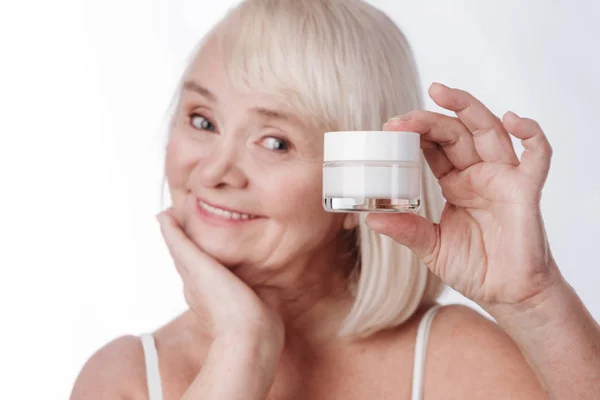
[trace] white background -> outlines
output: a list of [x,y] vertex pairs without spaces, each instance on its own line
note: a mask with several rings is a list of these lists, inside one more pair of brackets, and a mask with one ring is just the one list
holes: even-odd
[[[95,350],[118,336],[154,330],[185,308],[180,280],[165,251],[154,216],[159,210],[166,109],[189,50],[234,1],[180,0],[31,1],[0,3],[0,175],[2,186],[0,216],[0,304],[2,317],[0,363],[3,399],[65,399],[82,365]],[[499,114],[509,109],[537,119],[546,130],[556,152],[543,200],[543,210],[553,251],[561,268],[596,318],[600,319],[598,243],[600,236],[600,131],[598,127],[600,52],[599,2],[495,1],[379,1],[371,2],[390,13],[406,33],[415,50],[424,88],[435,80],[471,91]],[[443,301],[465,301],[452,292]]]

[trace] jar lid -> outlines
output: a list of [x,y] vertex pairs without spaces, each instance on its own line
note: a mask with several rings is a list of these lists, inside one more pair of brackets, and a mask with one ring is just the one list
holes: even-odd
[[336,131],[332,132],[326,132],[324,136],[324,161],[399,161],[418,162],[420,159],[420,134],[414,132],[398,131]]

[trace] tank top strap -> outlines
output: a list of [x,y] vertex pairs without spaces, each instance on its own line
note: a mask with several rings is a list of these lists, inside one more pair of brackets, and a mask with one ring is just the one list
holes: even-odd
[[435,305],[428,310],[423,316],[419,324],[416,339],[414,357],[412,391],[412,400],[423,400],[424,380],[425,364],[428,340],[431,327],[434,318],[442,306],[440,305]]
[[162,392],[162,388],[160,376],[157,351],[154,338],[152,333],[143,333],[140,337],[143,347],[145,359],[146,375],[149,398],[149,400],[163,400]]

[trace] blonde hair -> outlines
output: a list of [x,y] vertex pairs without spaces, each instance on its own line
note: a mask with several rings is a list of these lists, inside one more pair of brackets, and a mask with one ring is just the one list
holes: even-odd
[[[393,116],[422,108],[422,97],[417,69],[409,45],[399,28],[382,12],[360,0],[247,0],[229,11],[226,17],[200,42],[193,54],[194,56],[207,38],[218,32],[222,36],[223,56],[231,83],[239,89],[264,93],[281,98],[282,102],[291,106],[297,114],[313,122],[314,127],[323,130],[380,130],[383,123]],[[356,299],[340,330],[340,335],[362,337],[401,324],[411,317],[420,305],[434,302],[442,288],[441,281],[428,270],[410,249],[369,229],[362,214],[357,230],[359,256],[351,287]],[[418,214],[438,223],[444,204],[440,187],[422,156],[422,206]],[[184,75],[188,75],[193,57]]]

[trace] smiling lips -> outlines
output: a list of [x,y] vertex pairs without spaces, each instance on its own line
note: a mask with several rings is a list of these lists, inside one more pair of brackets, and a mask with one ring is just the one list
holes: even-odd
[[254,220],[260,217],[255,215],[249,214],[241,213],[225,209],[223,209],[207,203],[201,200],[198,200],[197,203],[200,210],[208,214],[224,219],[234,221],[245,221]]

